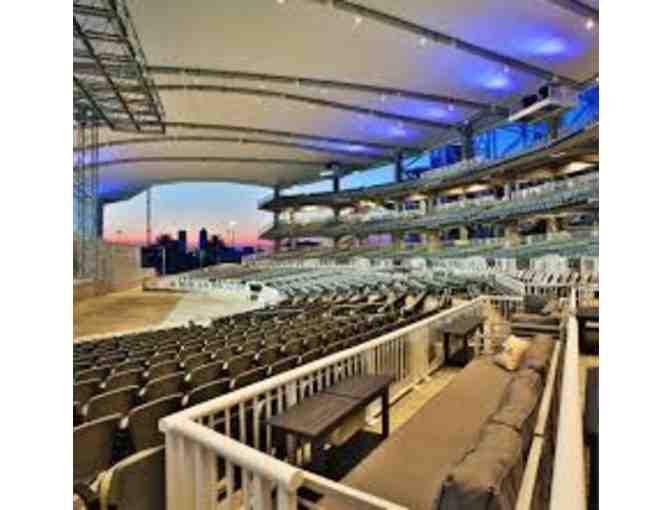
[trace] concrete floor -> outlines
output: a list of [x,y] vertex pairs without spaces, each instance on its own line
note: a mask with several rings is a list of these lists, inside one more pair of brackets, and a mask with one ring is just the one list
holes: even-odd
[[189,321],[200,323],[215,318],[244,312],[248,310],[264,306],[262,302],[252,302],[240,295],[221,295],[198,293],[181,293],[157,291],[144,292],[139,288],[126,291],[114,293],[85,300],[75,304],[73,317],[75,342],[93,335],[104,335],[114,333],[130,332],[147,328],[159,328],[183,324]]
[[128,290],[91,298],[74,304],[73,311],[74,340],[91,335],[100,335],[150,327],[158,327],[169,315],[183,298],[180,294],[165,292],[143,292],[141,288]]

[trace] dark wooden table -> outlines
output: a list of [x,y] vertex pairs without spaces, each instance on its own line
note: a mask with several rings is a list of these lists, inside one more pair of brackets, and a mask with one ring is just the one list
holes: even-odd
[[382,436],[389,437],[389,387],[394,380],[392,376],[384,375],[365,375],[345,380],[325,390],[326,393],[349,398],[360,402],[360,408],[367,405],[378,398],[382,399]]
[[[452,366],[456,365],[463,366],[473,359],[473,350],[469,353],[468,344],[468,339],[480,329],[483,323],[483,319],[479,316],[470,316],[463,318],[459,318],[442,327],[444,338],[444,364],[448,366]],[[450,347],[451,343],[460,343],[460,348],[452,354]]]
[[392,376],[361,376],[343,381],[314,396],[304,400],[287,410],[284,414],[273,417],[269,422],[271,426],[284,433],[287,439],[291,437],[310,442],[312,459],[314,468],[319,474],[326,474],[326,457],[324,447],[329,435],[347,419],[377,398],[382,398],[382,409],[383,437],[389,436],[389,387],[393,380]]
[[594,354],[599,354],[599,307],[578,307],[576,315],[579,331],[579,345],[581,353]]

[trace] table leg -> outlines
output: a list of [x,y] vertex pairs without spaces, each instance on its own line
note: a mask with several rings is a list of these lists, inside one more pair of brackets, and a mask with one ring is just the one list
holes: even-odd
[[390,430],[390,426],[389,409],[390,408],[389,401],[389,389],[386,388],[382,395],[382,434],[385,438],[389,437]]
[[284,435],[286,439],[287,452],[289,463],[296,466],[297,464],[297,442],[295,436],[288,433]]
[[321,438],[311,442],[311,450],[312,464],[316,473],[322,476],[327,476],[327,461],[325,447],[325,440]]

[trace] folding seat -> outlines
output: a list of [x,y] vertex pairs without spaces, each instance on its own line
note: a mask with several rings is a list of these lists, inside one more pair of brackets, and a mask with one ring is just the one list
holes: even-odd
[[178,354],[178,358],[182,361],[191,356],[203,352],[202,350],[202,346],[197,345],[195,346],[191,346],[187,348],[183,347],[179,352]]
[[185,373],[180,371],[174,373],[151,379],[145,385],[138,393],[138,398],[145,403],[177,393],[183,393],[184,387],[184,381]]
[[183,407],[189,407],[212,399],[220,396],[226,393],[230,390],[230,379],[221,379],[195,388],[186,394],[183,398],[182,403]]
[[319,359],[323,356],[323,348],[318,348],[307,352],[303,354],[300,358],[299,364],[306,364],[315,361]]
[[84,381],[80,381],[73,385],[73,400],[79,402],[79,406],[77,408],[77,412],[79,412],[80,408],[94,396],[99,393],[101,380],[97,379],[91,379]]
[[303,340],[302,344],[304,350],[309,351],[323,346],[324,342],[320,336],[311,336]]
[[252,365],[254,354],[243,354],[236,356],[232,357],[231,359],[224,363],[224,369],[229,377],[233,378],[245,371],[250,369]]
[[116,354],[112,356],[106,356],[102,357],[97,360],[97,365],[100,366],[112,367],[124,362],[127,358],[127,356],[124,352],[123,354]]
[[182,361],[182,367],[184,371],[188,372],[199,366],[209,363],[213,359],[213,355],[208,352],[201,352],[201,353],[190,356]]
[[234,356],[234,349],[230,346],[223,346],[218,349],[214,354],[214,359],[223,362],[227,361]]
[[177,359],[177,350],[172,349],[164,351],[158,351],[155,355],[150,358],[148,358],[146,363],[148,366],[157,364],[168,361],[173,361]]
[[82,485],[87,488],[96,479],[99,474],[110,467],[113,462],[115,437],[119,422],[122,417],[118,413],[77,426],[73,430],[73,452],[74,468],[73,479],[75,486]]
[[115,365],[112,368],[110,375],[115,374],[119,372],[125,372],[131,370],[140,369],[144,369],[144,361],[129,361],[127,360],[123,362]]
[[124,417],[135,403],[135,398],[139,388],[138,386],[128,386],[123,388],[100,394],[91,398],[82,408],[82,416],[85,422],[91,421],[98,418],[114,414],[120,414]]
[[258,365],[270,365],[274,363],[279,358],[280,348],[276,347],[268,347],[258,353],[255,357],[255,363]]
[[269,372],[269,367],[262,366],[244,372],[232,379],[231,386],[231,390],[233,391],[238,389],[258,382],[266,378]]
[[294,368],[299,364],[300,356],[294,355],[295,356],[290,356],[275,362],[270,366],[269,375],[272,376],[290,370]]
[[198,366],[185,375],[184,381],[187,387],[192,388],[223,378],[225,375],[223,368],[223,363],[220,361],[213,362]]
[[100,384],[100,389],[107,392],[127,386],[141,386],[143,381],[143,374],[144,372],[142,368],[135,368],[137,369],[128,370],[121,372],[115,372],[113,374]]
[[102,380],[106,378],[109,372],[109,368],[95,367],[87,370],[79,371],[75,376],[75,381],[82,381],[96,379]]
[[133,408],[130,412],[128,418],[128,428],[134,449],[137,451],[162,445],[164,442],[164,437],[158,428],[158,421],[164,417],[177,412],[181,410],[182,394],[173,394]]
[[281,349],[283,356],[296,355],[300,354],[303,349],[300,341],[291,341],[284,345]]
[[181,371],[181,365],[179,361],[175,360],[171,361],[167,361],[156,364],[151,365],[146,371],[145,369],[144,378],[147,380],[154,379]]
[[140,451],[120,461],[107,470],[102,477],[98,496],[100,501],[100,510],[165,510],[166,506],[165,493],[165,446],[157,446],[157,447]]

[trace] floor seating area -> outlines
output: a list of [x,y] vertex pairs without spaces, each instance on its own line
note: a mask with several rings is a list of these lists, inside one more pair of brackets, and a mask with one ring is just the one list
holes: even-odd
[[[147,507],[130,505],[128,487],[134,487],[146,497],[151,498],[151,490],[141,489],[133,474],[141,471],[157,487],[163,465],[163,438],[156,425],[160,418],[385,334],[451,306],[451,297],[435,290],[401,292],[397,289],[380,287],[374,291],[294,297],[278,305],[233,316],[214,320],[210,326],[190,326],[135,334],[75,344],[73,357],[74,371],[73,401],[74,467],[75,493],[85,501],[97,501],[115,506],[118,510]],[[147,475],[144,466],[151,466],[152,472]]]

